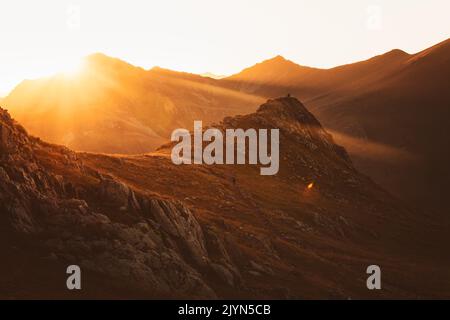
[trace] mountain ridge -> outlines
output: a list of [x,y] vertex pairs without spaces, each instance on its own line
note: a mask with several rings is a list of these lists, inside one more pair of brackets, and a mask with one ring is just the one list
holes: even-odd
[[[448,197],[447,186],[450,181],[450,174],[445,163],[450,161],[450,156],[444,146],[449,144],[449,136],[448,127],[450,96],[448,92],[450,68],[450,38],[438,44],[414,54],[409,54],[399,50],[394,50],[361,62],[329,69],[323,69],[309,77],[286,79],[274,83],[263,74],[259,80],[256,75],[246,80],[232,81],[224,84],[238,90],[266,97],[289,93],[299,97],[311,111],[349,152],[357,167],[393,193],[425,210],[430,210],[439,215],[445,215],[448,207],[444,200]],[[383,149],[393,151],[384,153]]]
[[[357,167],[393,193],[421,208],[444,214],[446,207],[444,190],[450,179],[450,174],[445,164],[450,157],[442,146],[447,144],[449,112],[447,106],[450,102],[448,94],[450,63],[450,38],[432,47],[413,54],[396,49],[364,61],[328,69],[309,68],[298,65],[280,56],[267,60],[230,77],[218,80],[160,68],[146,70],[124,63],[95,54],[93,60],[105,60],[111,67],[93,65],[82,81],[71,80],[61,76],[40,81],[26,81],[2,101],[10,111],[30,132],[54,143],[64,144],[74,149],[82,151],[128,154],[149,152],[165,142],[175,128],[190,127],[194,120],[202,120],[206,126],[220,120],[224,117],[255,112],[255,107],[269,98],[291,94],[299,98],[349,152]],[[120,64],[119,71],[114,71],[116,62]]]
[[[73,152],[65,147],[49,144],[31,136],[4,111],[0,111],[0,185],[1,253],[8,255],[9,264],[1,266],[0,282],[7,284],[1,295],[7,297],[22,297],[22,287],[8,276],[14,268],[16,276],[26,280],[27,296],[67,297],[69,291],[57,289],[67,264],[79,264],[88,279],[79,297],[100,298],[104,297],[125,298],[159,297],[210,298],[219,297],[268,298],[332,297],[344,299],[351,297],[389,297],[444,296],[446,262],[441,259],[442,269],[421,255],[440,254],[440,247],[416,231],[415,215],[367,178],[355,171],[317,121],[297,99],[287,97],[268,101],[255,114],[223,119],[223,127],[281,126],[281,171],[277,177],[260,176],[255,166],[177,166],[171,163],[168,150],[145,155],[123,156]],[[365,286],[364,266],[375,260],[383,265],[385,289],[381,292],[369,292]],[[443,276],[438,282],[430,274]],[[307,186],[312,180],[315,184],[311,190]]]

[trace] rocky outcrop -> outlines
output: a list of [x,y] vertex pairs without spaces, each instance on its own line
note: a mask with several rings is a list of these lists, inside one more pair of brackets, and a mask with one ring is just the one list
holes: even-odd
[[83,165],[76,154],[65,148],[44,143],[36,138],[28,136],[24,129],[14,122],[6,111],[0,110],[0,219],[2,227],[12,245],[16,245],[13,239],[25,239],[23,246],[37,247],[64,264],[78,264],[83,268],[109,277],[119,284],[154,294],[158,292],[162,296],[185,296],[203,298],[211,298],[216,296],[202,272],[221,268],[209,259],[202,229],[191,211],[181,202],[168,199],[160,199],[139,193],[112,176],[103,174]]
[[[419,239],[411,231],[411,212],[369,179],[355,170],[344,149],[336,145],[332,138],[297,99],[286,97],[267,101],[256,113],[225,119],[217,128],[280,128],[280,170],[276,176],[260,176],[258,168],[250,165],[206,166],[176,166],[169,159],[170,145],[163,146],[158,153],[132,156],[120,156],[76,153],[64,147],[51,145],[31,136],[4,111],[0,111],[0,260],[11,263],[15,276],[10,290],[19,289],[21,297],[26,290],[17,279],[28,272],[35,279],[38,268],[64,274],[68,264],[78,264],[90,276],[88,284],[99,278],[97,297],[106,297],[110,291],[107,283],[120,287],[118,298],[132,298],[125,290],[137,290],[140,298],[301,298],[396,297],[427,296],[442,284],[420,284],[422,274],[445,274],[427,261],[428,246],[418,241],[412,247],[411,240]],[[379,261],[383,262],[383,274],[399,279],[399,283],[388,283],[382,293],[367,290],[365,284],[365,267]],[[64,281],[58,279],[57,288],[45,287],[42,292],[54,292],[58,298]],[[7,282],[8,274],[0,272],[0,283]],[[419,266],[410,271],[413,264]],[[408,248],[415,251],[409,255]]]
[[323,152],[328,151],[335,154],[341,158],[351,166],[350,158],[344,148],[336,144],[330,134],[323,128],[319,122],[306,108],[299,100],[293,97],[284,97],[276,99],[270,99],[259,107],[257,112],[249,115],[225,118],[222,124],[226,127],[243,127],[266,128],[279,128],[282,133],[288,136],[290,140],[293,140],[313,151]]
[[208,260],[208,254],[205,247],[205,242],[202,230],[192,213],[182,203],[176,202],[171,202],[158,199],[151,199],[149,209],[148,211],[152,218],[156,220],[164,231],[176,239],[178,240],[187,251],[186,256],[190,257],[199,265],[204,265]]

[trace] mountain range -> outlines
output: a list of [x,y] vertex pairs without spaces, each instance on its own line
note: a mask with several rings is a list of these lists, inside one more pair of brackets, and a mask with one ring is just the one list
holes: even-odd
[[251,95],[215,86],[212,79],[192,74],[176,72],[156,67],[148,71],[131,65],[123,61],[100,54],[94,54],[85,58],[82,70],[76,77],[60,74],[39,80],[27,80],[18,85],[2,102],[30,132],[51,142],[59,143],[78,150],[111,153],[144,153],[154,149],[167,140],[174,128],[192,126],[193,120],[202,119],[205,123],[242,112],[251,112],[250,106],[256,102]]
[[99,53],[86,57],[83,71],[76,78],[60,74],[52,77],[21,82],[1,103],[32,133],[53,143],[62,144],[79,151],[127,154],[145,153],[153,150],[166,141],[174,128],[190,128],[194,120],[203,120],[207,125],[219,121],[224,117],[255,112],[255,106],[270,98],[290,94],[300,99],[334,137],[336,141],[347,149],[356,167],[406,203],[437,215],[446,215],[448,205],[445,200],[449,196],[450,172],[448,165],[450,158],[450,107],[450,39],[413,55],[397,49],[364,61],[328,69],[305,67],[278,56],[257,64],[229,77],[217,79],[155,67],[148,71]]
[[379,183],[408,202],[442,213],[448,212],[448,204],[444,201],[449,195],[450,171],[448,165],[450,158],[450,93],[448,89],[450,85],[450,39],[416,54],[408,54],[400,50],[394,50],[368,60],[325,70],[300,66],[280,56],[260,63],[226,79],[230,86],[238,90],[267,97],[290,93],[300,98],[334,136],[337,142],[347,148],[357,168],[371,176]]
[[[85,57],[83,68],[75,75],[61,73],[50,77],[23,81],[1,101],[0,124],[0,194],[1,246],[0,286],[5,289],[0,295],[7,298],[74,297],[73,293],[61,289],[67,264],[79,264],[88,280],[84,291],[74,294],[87,298],[315,298],[397,298],[448,297],[450,260],[446,254],[450,224],[449,208],[450,184],[450,39],[415,54],[396,49],[368,60],[328,69],[305,67],[279,56],[259,63],[231,76],[222,78],[174,71],[158,67],[146,70],[100,53]],[[194,120],[202,120],[205,129],[211,126],[223,131],[229,128],[280,129],[280,172],[274,176],[260,176],[258,165],[174,165],[170,158],[170,134],[177,128],[192,128]],[[367,291],[365,267],[373,264],[380,265],[383,271],[383,291]]]
[[[396,298],[447,297],[450,291],[448,255],[444,255],[448,238],[444,226],[409,208],[355,169],[345,149],[335,143],[333,138],[303,104],[292,96],[267,100],[251,114],[225,118],[215,126],[222,131],[228,128],[280,128],[280,172],[275,176],[261,176],[256,165],[174,165],[170,159],[171,143],[164,144],[154,152],[137,155],[112,155],[73,151],[64,146],[51,144],[31,135],[4,110],[0,110],[0,212],[1,298],[258,298]],[[73,292],[64,289],[66,267],[71,264],[80,265],[83,271],[83,291]],[[374,264],[382,266],[383,290],[366,290],[366,267]]]

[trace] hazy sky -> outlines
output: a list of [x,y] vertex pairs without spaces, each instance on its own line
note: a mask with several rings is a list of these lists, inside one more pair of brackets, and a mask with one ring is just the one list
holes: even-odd
[[394,48],[400,48],[411,53],[418,51],[450,37],[450,0],[444,0],[201,0],[149,0],[145,1],[41,0],[0,0],[0,95],[5,94],[24,78],[33,78],[50,74],[73,65],[81,57],[92,52],[102,52],[146,68],[156,65],[172,69],[200,73],[208,71],[218,74],[231,74],[255,63],[279,54],[300,64],[319,67],[330,67],[368,58]]

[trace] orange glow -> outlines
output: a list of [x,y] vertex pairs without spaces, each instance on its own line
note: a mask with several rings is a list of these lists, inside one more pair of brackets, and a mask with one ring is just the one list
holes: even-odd
[[314,182],[312,182],[307,185],[307,189],[312,189],[314,185]]
[[[79,76],[82,72],[84,67],[84,63],[83,59],[73,59],[66,61],[65,65],[61,66],[55,66],[54,69],[55,70],[62,73],[64,75],[68,77],[74,77]],[[48,70],[48,73],[51,74],[52,70]]]
[[[450,24],[448,17],[450,2],[444,0],[426,1],[353,0],[341,1],[314,0],[246,1],[233,0],[225,1],[192,0],[152,1],[133,1],[133,6],[124,1],[55,1],[51,0],[31,1],[1,0],[0,5],[0,32],[2,48],[0,52],[0,96],[5,95],[24,79],[33,79],[61,71],[68,59],[84,56],[94,52],[104,52],[148,69],[156,65],[171,69],[196,73],[212,72],[216,74],[231,75],[255,63],[279,54],[302,65],[327,68],[366,59],[396,48],[415,53],[449,37]],[[427,18],[426,23],[416,23],[424,19],[424,11]],[[152,39],[150,43],[142,39]]]

